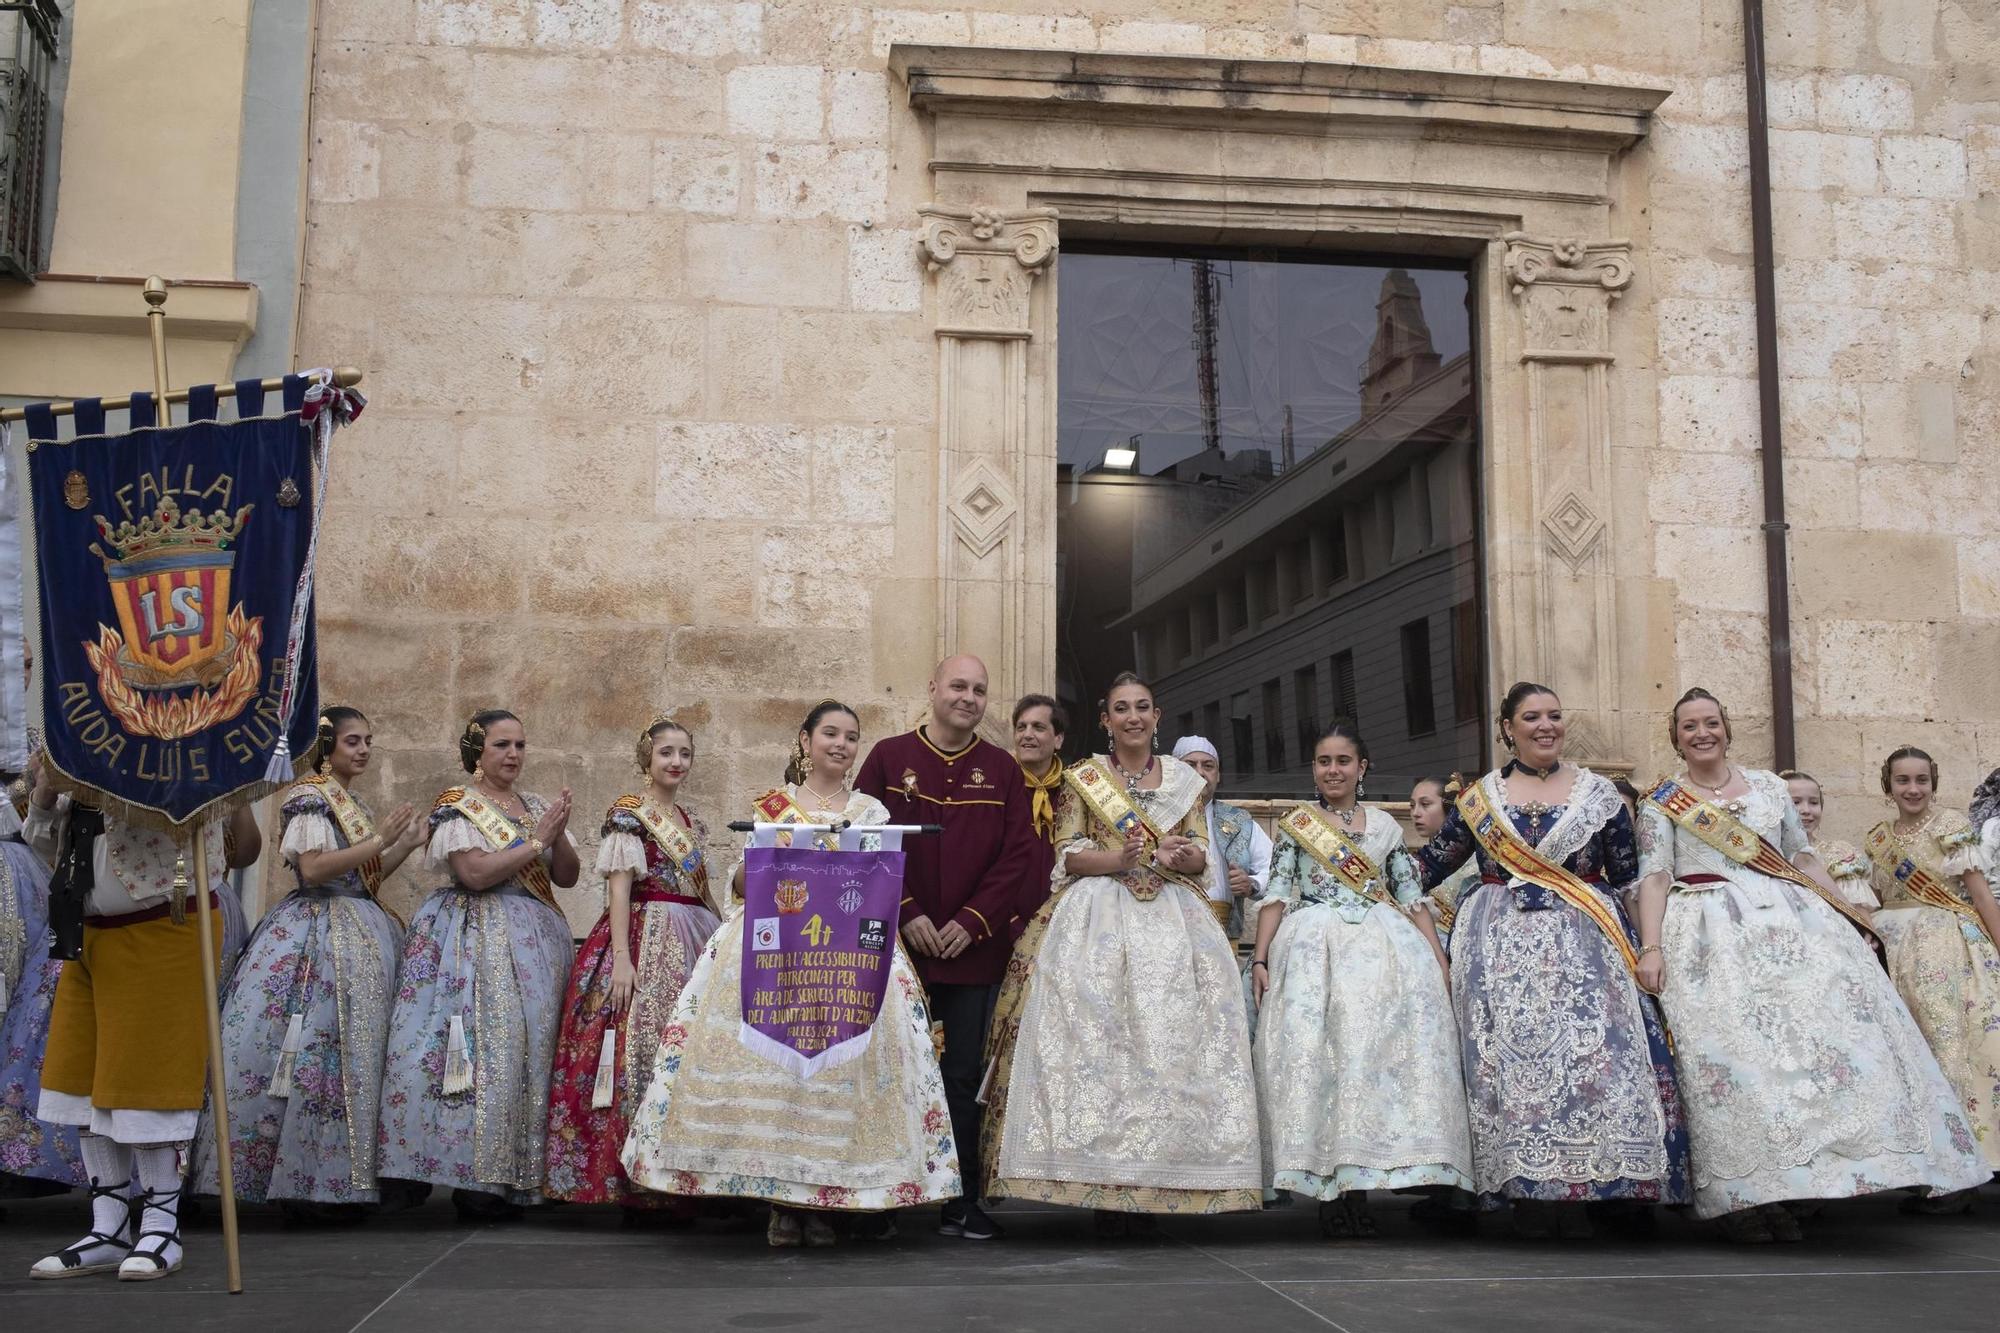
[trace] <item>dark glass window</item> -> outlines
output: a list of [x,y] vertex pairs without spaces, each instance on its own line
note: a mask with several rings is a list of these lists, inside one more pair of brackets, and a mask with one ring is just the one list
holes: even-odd
[[[1225,754],[1224,793],[1234,797],[1295,795],[1309,786],[1310,748],[1322,716],[1362,721],[1382,791],[1394,791],[1417,774],[1482,766],[1478,421],[1467,271],[1428,263],[1363,263],[1246,251],[1135,252],[1071,243],[1059,259],[1058,517],[1058,697],[1094,701],[1115,672],[1143,662],[1165,713],[1186,729],[1196,714]],[[1428,627],[1434,617],[1450,640],[1450,725],[1441,724]],[[1405,626],[1425,624],[1420,657]],[[1072,757],[1087,752],[1095,737],[1072,737]]]
[[1402,676],[1404,688],[1404,710],[1408,736],[1413,738],[1431,735],[1436,730],[1430,645],[1430,626],[1427,618],[1404,624],[1401,631]]

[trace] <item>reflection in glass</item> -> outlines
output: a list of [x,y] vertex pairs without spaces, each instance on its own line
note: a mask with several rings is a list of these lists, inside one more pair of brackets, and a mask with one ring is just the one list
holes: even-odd
[[1072,711],[1069,758],[1105,748],[1096,706],[1107,680],[1129,666],[1153,682],[1164,717],[1160,748],[1197,727],[1222,750],[1225,794],[1233,798],[1305,795],[1312,743],[1324,722],[1356,717],[1373,753],[1370,799],[1403,799],[1414,775],[1478,769],[1484,752],[1478,544],[1478,427],[1465,270],[1224,257],[1068,252],[1059,259],[1058,694]]

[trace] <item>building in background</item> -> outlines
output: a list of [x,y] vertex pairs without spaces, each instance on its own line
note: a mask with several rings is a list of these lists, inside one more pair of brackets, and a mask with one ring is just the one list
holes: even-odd
[[[319,600],[327,696],[367,708],[379,738],[376,800],[425,799],[457,776],[450,743],[470,710],[507,704],[528,720],[531,788],[576,788],[582,833],[629,782],[629,735],[659,708],[681,710],[698,734],[693,796],[715,823],[776,778],[794,725],[823,694],[854,700],[872,737],[906,726],[942,650],[981,651],[1001,697],[1060,685],[1087,715],[1114,663],[1157,676],[1169,727],[1210,732],[1246,792],[1301,791],[1306,733],[1339,711],[1358,713],[1389,779],[1489,757],[1494,701],[1517,675],[1560,688],[1580,755],[1650,777],[1668,766],[1663,709],[1695,682],[1730,702],[1742,758],[1766,761],[1772,721],[1743,57],[1737,5],[1689,0],[1411,0],[1407,3],[681,3],[670,0],[37,0],[60,40],[32,89],[13,58],[23,6],[0,3],[0,177],[35,175],[39,260],[0,280],[0,398],[114,393],[149,382],[138,279],[169,277],[173,370],[181,383],[344,361],[365,367],[371,408],[335,458]],[[1798,758],[1826,781],[1838,832],[1867,825],[1878,757],[1907,740],[1938,754],[1954,795],[2000,758],[2000,547],[1980,503],[2000,479],[2000,129],[1989,88],[2000,41],[1991,7],[1944,0],[1767,4],[1778,295]],[[49,107],[23,144],[23,92]]]

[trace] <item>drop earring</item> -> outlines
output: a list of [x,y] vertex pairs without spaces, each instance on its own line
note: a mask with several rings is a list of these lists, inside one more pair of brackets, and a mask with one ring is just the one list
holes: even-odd
[[476,760],[472,776],[475,783],[483,782],[485,776],[482,763]]

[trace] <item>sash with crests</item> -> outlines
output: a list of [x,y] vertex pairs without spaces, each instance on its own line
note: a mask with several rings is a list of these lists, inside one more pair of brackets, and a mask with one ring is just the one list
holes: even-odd
[[1299,805],[1284,817],[1279,827],[1322,868],[1357,894],[1376,902],[1400,908],[1384,885],[1385,873],[1344,831],[1338,827],[1317,806]]
[[622,796],[614,803],[614,807],[630,810],[651,837],[676,867],[686,884],[692,887],[693,895],[706,899],[708,895],[708,874],[703,854],[688,831],[647,801],[634,796]]
[[[1135,827],[1140,829],[1148,848],[1156,852],[1164,834],[1128,794],[1124,783],[1110,774],[1099,759],[1091,757],[1066,770],[1064,781],[1100,821],[1122,837]],[[1154,863],[1147,868],[1162,878],[1181,885],[1206,899],[1207,886],[1200,878]]]
[[[367,813],[339,782],[325,774],[316,773],[301,777],[301,783],[316,787],[331,809],[334,819],[349,847],[356,847],[374,834],[373,824]],[[382,879],[382,864],[379,853],[359,867],[358,873],[370,895],[378,897]]]
[[312,538],[314,477],[312,433],[300,424],[307,380],[293,375],[268,417],[257,380],[239,384],[238,419],[219,422],[213,385],[190,390],[188,425],[157,428],[150,396],[135,397],[127,432],[108,436],[100,400],[76,403],[76,438],[60,440],[48,405],[29,407],[24,462],[22,593],[36,668],[27,721],[39,730],[59,782],[92,789],[127,820],[156,826],[179,825],[243,792],[261,796],[282,730],[291,754],[303,754],[313,741],[318,717],[315,644],[307,615],[288,729],[279,716],[294,603]]
[[897,937],[904,870],[903,851],[827,850],[814,846],[752,846],[745,851],[740,984],[741,1040],[747,1049],[805,1079],[859,1057],[867,1048],[887,990]]
[[[503,851],[526,844],[528,831],[476,791],[463,788],[450,788],[437,798],[434,809],[453,808],[464,814],[495,851]],[[538,854],[514,875],[537,898],[559,912],[547,866]]]
[[1522,838],[1504,812],[1495,810],[1478,782],[1463,790],[1455,804],[1479,846],[1510,876],[1553,892],[1596,924],[1635,975],[1639,958],[1616,912],[1576,873],[1542,855]]
[[1951,912],[1973,922],[1984,932],[1985,926],[1971,905],[1952,890],[1950,886],[1910,856],[1897,854],[1887,822],[1874,826],[1864,840],[1866,853],[1875,866],[1902,884],[1912,897],[1927,905]]
[[1666,814],[1673,823],[1740,866],[1806,889],[1838,912],[1868,939],[1881,943],[1872,925],[1853,907],[1802,872],[1775,847],[1726,809],[1701,799],[1672,779],[1663,779],[1646,799]]
[[[756,799],[754,806],[764,822],[778,824],[809,824],[815,822],[797,805],[783,788],[775,788]],[[821,831],[813,835],[813,839],[824,851],[838,848],[838,834],[828,831]],[[791,834],[780,833],[778,846],[791,846]]]

